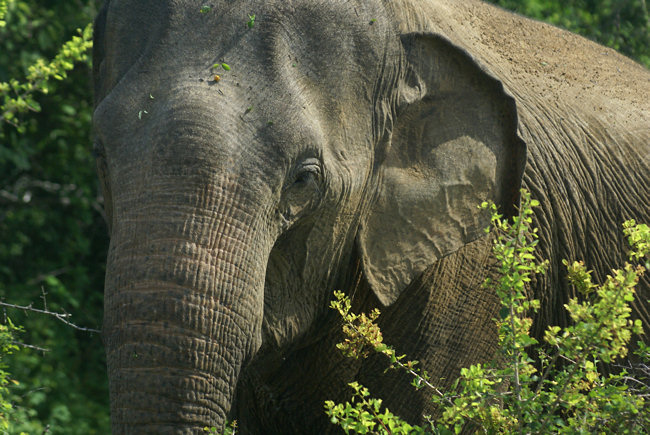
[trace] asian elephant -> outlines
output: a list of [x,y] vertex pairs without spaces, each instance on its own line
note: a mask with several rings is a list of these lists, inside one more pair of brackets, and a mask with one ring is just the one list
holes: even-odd
[[[476,205],[492,199],[507,216],[516,213],[521,186],[542,203],[534,216],[541,235],[537,255],[551,260],[550,272],[532,282],[530,292],[543,303],[535,322],[537,333],[547,324],[565,322],[562,306],[573,293],[565,282],[561,259],[583,259],[599,279],[625,260],[626,244],[618,228],[626,218],[650,219],[650,72],[616,52],[554,27],[518,16],[478,1],[428,0],[109,0],[96,19],[94,53],[96,155],[111,238],[106,277],[103,337],[106,346],[113,433],[201,433],[204,426],[222,427],[225,420],[237,419],[242,433],[322,433],[333,430],[323,411],[323,400],[348,398],[347,382],[358,379],[397,413],[416,420],[430,410],[427,397],[414,396],[403,377],[387,371],[379,358],[363,363],[342,357],[334,346],[340,339],[340,318],[327,306],[337,288],[351,296],[356,312],[379,306],[385,340],[423,365],[441,386],[449,385],[461,367],[490,358],[495,350],[497,301],[481,284],[494,269],[485,228],[490,220]],[[637,302],[634,315],[650,324],[649,306]],[[640,302],[650,298],[647,280],[640,284]]]

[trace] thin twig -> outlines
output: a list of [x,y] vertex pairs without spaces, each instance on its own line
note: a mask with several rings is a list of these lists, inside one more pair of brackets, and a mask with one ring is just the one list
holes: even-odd
[[43,352],[49,352],[50,350],[51,349],[44,348],[37,346],[28,344],[21,342],[13,341],[10,343],[20,347],[27,348],[40,351]]
[[81,327],[65,319],[72,316],[71,314],[63,313],[59,313],[46,310],[37,309],[32,307],[31,304],[27,306],[23,306],[1,302],[0,301],[0,306],[11,308],[19,309],[25,311],[38,313],[48,315],[54,317],[62,322],[67,325],[73,328],[81,331],[97,333],[101,333],[101,331],[96,329]]
[[557,360],[561,357],[559,346],[556,345],[557,351],[548,363],[542,375],[539,380],[536,388],[534,394],[534,400],[537,398],[546,380],[550,374],[552,369],[556,367]]
[[[406,366],[405,364],[396,359],[395,364],[399,365],[401,368],[414,377],[419,379],[420,382],[428,387],[436,393],[440,398],[445,398],[444,394],[436,387],[422,376],[412,369]],[[376,350],[374,343],[373,343],[363,335],[363,334],[355,325],[350,322],[347,322],[348,326],[352,328],[357,335],[361,336],[364,340],[366,345]],[[390,357],[381,351],[376,351],[378,352],[386,356],[390,361]],[[394,352],[394,349],[390,348],[393,352]]]

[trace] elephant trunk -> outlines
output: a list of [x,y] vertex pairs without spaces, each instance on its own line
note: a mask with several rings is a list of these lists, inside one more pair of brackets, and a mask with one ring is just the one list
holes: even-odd
[[[195,433],[207,426],[221,427],[228,416],[241,366],[260,346],[265,264],[263,243],[255,239],[252,213],[222,211],[234,207],[179,204],[178,199],[161,206],[159,198],[146,200],[138,207],[128,203],[121,208],[131,212],[120,217],[120,203],[118,199],[107,269],[104,332],[110,386],[113,433]],[[185,201],[197,202],[191,195],[184,195]],[[237,219],[233,215],[246,217]]]

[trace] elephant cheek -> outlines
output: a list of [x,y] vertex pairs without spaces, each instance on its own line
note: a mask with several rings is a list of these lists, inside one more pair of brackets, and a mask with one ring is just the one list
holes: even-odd
[[194,215],[175,228],[168,217],[167,222],[138,222],[138,217],[118,220],[130,224],[116,225],[111,243],[106,282],[104,332],[110,388],[113,433],[197,433],[207,426],[221,426],[229,413],[241,366],[260,346],[264,274],[263,249],[250,249],[255,243],[252,230],[243,224],[222,225],[227,229],[209,243],[196,236],[206,229]]

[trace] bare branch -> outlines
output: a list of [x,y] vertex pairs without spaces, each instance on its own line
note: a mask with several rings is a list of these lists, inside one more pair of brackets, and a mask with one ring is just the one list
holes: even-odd
[[27,348],[43,352],[49,352],[50,350],[51,349],[44,348],[37,346],[28,344],[21,342],[15,341],[10,342],[15,345],[23,348]]
[[0,306],[9,308],[13,308],[28,312],[33,312],[48,315],[54,317],[65,324],[75,329],[86,332],[101,333],[101,331],[96,329],[82,327],[78,326],[71,322],[66,319],[72,316],[71,314],[54,312],[47,310],[43,310],[32,307],[32,305],[24,306],[0,302]]

